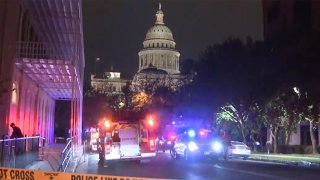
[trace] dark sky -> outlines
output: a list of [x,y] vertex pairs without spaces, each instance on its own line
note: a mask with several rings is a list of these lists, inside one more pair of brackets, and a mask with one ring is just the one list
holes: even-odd
[[256,40],[261,40],[263,35],[262,18],[262,6],[261,0],[163,0],[159,1],[149,0],[83,0],[83,14],[84,34],[86,65],[86,79],[89,79],[89,73],[94,71],[94,58],[99,56],[102,60],[98,67],[98,72],[109,70],[112,65],[116,70],[121,71],[124,77],[131,79],[138,68],[138,53],[142,46],[147,30],[155,23],[155,14],[158,8],[158,2],[161,2],[164,15],[165,24],[170,28],[177,44],[176,48],[181,54],[180,60],[188,58],[198,59],[200,53],[209,45],[223,41],[229,37],[235,37],[243,39],[249,36]]

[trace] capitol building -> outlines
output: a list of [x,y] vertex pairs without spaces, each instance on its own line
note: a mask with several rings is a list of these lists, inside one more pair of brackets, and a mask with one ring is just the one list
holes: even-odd
[[[182,82],[183,76],[180,75],[179,65],[179,61],[180,53],[176,49],[176,44],[174,40],[173,35],[170,29],[165,25],[164,20],[164,14],[161,8],[161,4],[159,2],[159,8],[155,15],[155,24],[147,31],[145,39],[143,42],[143,48],[139,51],[138,56],[139,56],[138,63],[138,70],[133,79],[131,85],[132,90],[144,92],[147,89],[152,89],[152,91],[159,87],[168,87],[173,90],[175,90],[183,84]],[[112,91],[116,89],[118,93],[120,89],[130,80],[126,80],[119,78],[105,78],[103,79],[92,76],[91,79],[91,84],[94,90],[102,92],[114,94],[114,92],[105,92],[108,91]],[[106,73],[112,73],[111,71]]]
[[145,39],[143,43],[143,47],[138,54],[139,58],[139,66],[138,71],[133,78],[132,87],[136,90],[144,91],[142,90],[151,85],[154,89],[160,86],[168,87],[175,91],[181,84],[180,83],[182,77],[180,74],[179,65],[179,61],[180,53],[175,49],[176,45],[171,30],[165,25],[164,20],[164,14],[161,8],[161,4],[159,4],[159,8],[156,14],[155,24],[147,31]]

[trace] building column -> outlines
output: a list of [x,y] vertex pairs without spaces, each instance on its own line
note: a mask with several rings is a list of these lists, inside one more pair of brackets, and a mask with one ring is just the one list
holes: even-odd
[[[20,15],[20,1],[16,0],[0,0],[0,23],[2,26],[0,29],[0,137],[9,133],[9,123],[10,106],[11,98],[12,94],[10,90],[12,89],[13,69],[15,60],[14,57],[16,49],[16,43],[18,39],[18,34]],[[7,90],[10,92],[3,92],[3,90]]]
[[141,68],[141,57],[139,57],[139,71]]

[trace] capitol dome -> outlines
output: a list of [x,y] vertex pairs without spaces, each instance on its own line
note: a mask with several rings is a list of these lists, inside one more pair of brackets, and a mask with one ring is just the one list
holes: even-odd
[[173,36],[171,31],[168,27],[164,25],[157,24],[153,26],[147,31],[147,32],[145,40],[160,39],[162,39],[174,41]]
[[143,42],[143,49],[138,53],[139,57],[139,68],[138,72],[140,72],[144,69],[148,68],[150,64],[160,70],[164,70],[169,74],[180,74],[179,67],[179,61],[180,53],[175,49],[176,45],[174,40],[172,31],[166,26],[163,19],[164,15],[163,11],[161,9],[161,4],[159,4],[159,8],[155,14],[156,18],[155,24],[150,28],[148,30],[146,34],[145,39]]

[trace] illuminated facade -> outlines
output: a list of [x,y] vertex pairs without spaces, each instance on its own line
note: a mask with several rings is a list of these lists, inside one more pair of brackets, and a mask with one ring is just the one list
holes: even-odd
[[93,89],[93,90],[102,94],[106,94],[108,96],[119,95],[123,94],[122,90],[124,86],[125,86],[132,81],[129,80],[121,79],[121,73],[119,72],[105,72],[103,76],[101,77],[96,77],[95,75],[91,75],[91,86]]
[[0,129],[1,135],[10,134],[9,124],[12,122],[22,129],[23,134],[30,136],[37,134],[46,138],[48,143],[53,142],[54,134],[54,112],[56,100],[67,100],[71,101],[71,106],[70,135],[76,137],[74,143],[81,143],[82,116],[82,105],[84,66],[83,37],[82,22],[82,4],[81,0],[43,0],[39,1],[33,0],[2,0],[0,3],[0,22],[3,26],[0,29],[0,119]]
[[180,86],[179,83],[183,77],[180,75],[179,64],[179,60],[180,54],[175,48],[176,44],[174,40],[173,35],[170,29],[165,25],[163,17],[165,16],[161,8],[161,4],[159,4],[159,8],[156,14],[156,19],[155,24],[147,31],[145,39],[143,43],[143,49],[138,53],[139,59],[139,65],[138,72],[135,74],[132,85],[133,89],[140,91],[143,91],[144,87],[152,85],[155,89],[157,85],[158,86],[163,86],[170,87],[174,90]]

